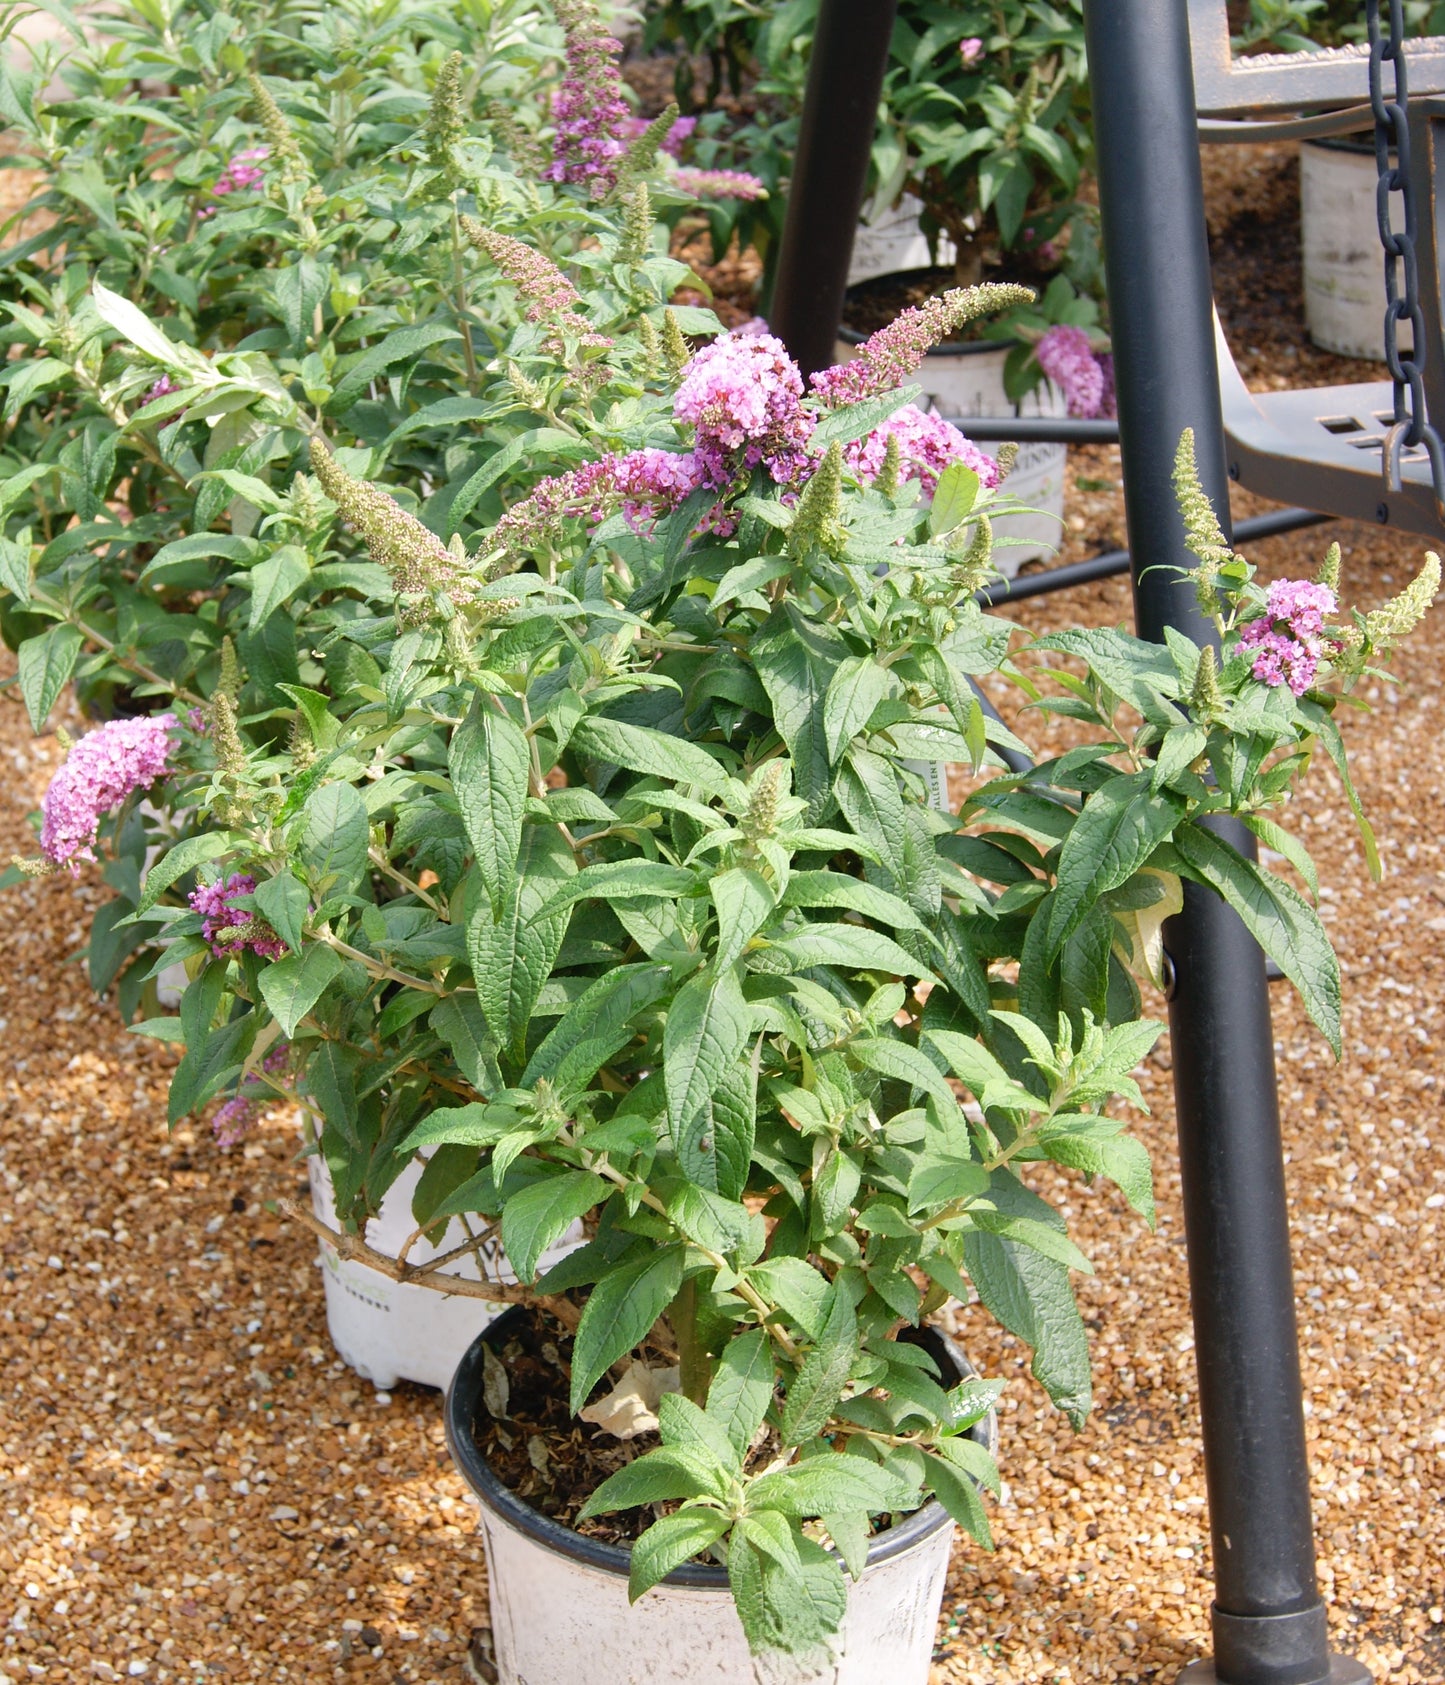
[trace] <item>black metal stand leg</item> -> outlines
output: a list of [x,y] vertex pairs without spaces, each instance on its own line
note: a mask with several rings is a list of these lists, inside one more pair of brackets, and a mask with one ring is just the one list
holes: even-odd
[[833,364],[853,241],[861,209],[897,0],[822,0],[816,27],[778,267],[769,314],[770,324],[806,377]]
[[[1186,1668],[1181,1685],[1366,1685],[1371,1676],[1359,1663],[1329,1655],[1325,1611],[1317,1589],[1277,1094],[1264,958],[1233,911],[1208,892],[1186,884],[1184,910],[1165,930],[1176,979],[1170,1018],[1203,1435],[1215,1565],[1214,1658]],[[1170,623],[1202,642],[1211,635],[1189,588],[1160,567],[1191,565],[1171,489],[1171,463],[1182,430],[1192,426],[1203,485],[1227,521],[1228,489],[1211,318],[1211,285],[1184,0],[1085,0],[1129,536],[1134,563],[1136,618],[1142,636],[1158,639]],[[1238,847],[1248,839],[1241,827],[1228,833]]]

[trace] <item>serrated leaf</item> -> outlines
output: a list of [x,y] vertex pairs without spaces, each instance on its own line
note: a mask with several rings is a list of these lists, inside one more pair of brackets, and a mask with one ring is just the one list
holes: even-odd
[[747,1489],[749,1508],[772,1509],[792,1518],[813,1518],[829,1510],[879,1513],[909,1508],[916,1500],[918,1493],[874,1462],[836,1452],[808,1458],[750,1482]]
[[503,1206],[501,1228],[503,1246],[519,1282],[534,1283],[538,1260],[570,1227],[608,1197],[613,1189],[602,1177],[590,1171],[571,1169],[559,1175],[546,1176],[510,1196]]
[[837,763],[844,750],[863,730],[876,707],[891,694],[892,682],[888,674],[871,655],[848,658],[839,664],[830,681],[824,703],[823,716],[824,734],[830,763]]
[[1139,869],[1184,816],[1185,804],[1176,794],[1151,789],[1151,773],[1147,770],[1113,778],[1090,795],[1064,842],[1057,871],[1057,884],[1049,912],[1048,957],[1057,953],[1101,895],[1121,885]]
[[342,782],[319,785],[307,798],[302,809],[300,846],[301,858],[316,883],[330,886],[331,892],[348,892],[360,882],[367,868],[370,826],[364,798],[354,786]]
[[707,1397],[707,1414],[720,1424],[738,1458],[743,1458],[762,1424],[773,1397],[775,1378],[774,1362],[769,1338],[763,1329],[756,1328],[730,1339],[719,1357]]
[[664,1033],[664,1074],[674,1146],[684,1173],[699,1185],[719,1191],[733,1191],[737,1178],[726,1169],[735,1159],[728,1142],[719,1138],[719,1117],[712,1101],[743,1052],[750,1022],[749,1010],[734,972],[727,971],[716,977],[706,973],[691,980],[678,994],[669,1011]]
[[629,1573],[629,1602],[635,1602],[676,1568],[697,1555],[709,1550],[729,1529],[731,1522],[727,1516],[715,1509],[696,1507],[681,1510],[658,1520],[641,1535],[632,1546]]
[[580,753],[636,772],[702,788],[712,795],[723,795],[726,783],[725,770],[706,750],[695,743],[654,730],[595,715],[582,719],[573,732],[572,747]]
[[67,624],[56,624],[37,636],[29,638],[20,646],[17,659],[20,690],[34,731],[38,734],[44,731],[49,715],[61,691],[71,678],[84,643],[83,637],[78,629]]
[[956,1110],[956,1098],[945,1077],[925,1054],[915,1047],[897,1038],[854,1038],[847,1045],[848,1054],[872,1070],[937,1098],[947,1111]]
[[229,852],[234,844],[230,834],[213,832],[183,840],[157,861],[147,874],[136,913],[148,912],[164,892],[188,872]]
[[709,889],[718,913],[719,942],[713,965],[719,973],[729,970],[772,914],[775,906],[773,892],[764,878],[751,867],[734,867],[718,874],[709,881]]
[[848,970],[881,972],[900,977],[928,978],[931,974],[925,966],[890,938],[859,926],[838,923],[814,925],[771,945],[772,951],[788,958],[799,970],[819,966],[834,966]]
[[513,892],[531,769],[530,750],[523,730],[509,715],[478,701],[451,739],[448,762],[453,788],[476,862],[496,916],[508,895]]
[[858,1349],[856,1317],[851,1302],[840,1285],[834,1285],[828,1313],[817,1340],[789,1385],[779,1426],[781,1442],[786,1446],[798,1445],[822,1431],[849,1380]]
[[972,1537],[987,1549],[994,1548],[991,1528],[978,1491],[970,1477],[944,1457],[925,1453],[926,1478],[935,1495],[955,1521]]
[[824,703],[833,672],[848,650],[837,632],[803,614],[796,604],[787,604],[773,611],[752,641],[748,652],[773,708],[774,722],[790,753],[798,795],[808,803],[807,822],[813,824],[822,818],[829,800],[831,767],[823,724]]
[[304,921],[309,903],[309,894],[305,885],[289,871],[259,883],[253,897],[260,913],[295,954],[301,954]]
[[583,1310],[574,1341],[570,1398],[573,1415],[582,1408],[596,1383],[611,1365],[639,1345],[678,1293],[682,1280],[684,1249],[680,1244],[659,1248],[603,1277],[594,1287]]
[[264,968],[259,976],[262,997],[288,1040],[294,1037],[300,1022],[343,968],[340,956],[326,944],[317,942],[309,945],[301,955],[291,955]]
[[286,545],[277,549],[274,554],[251,570],[249,577],[252,593],[249,629],[254,632],[307,581],[311,569],[306,551],[295,545]]
[[586,1082],[638,1033],[633,1020],[664,997],[672,979],[670,966],[648,963],[621,967],[594,982],[579,997],[534,1053],[523,1074],[522,1086],[529,1087],[545,1077],[565,1091]]
[[619,1469],[599,1486],[579,1512],[579,1521],[599,1514],[679,1499],[686,1500],[710,1493],[716,1482],[708,1469],[687,1453],[675,1448],[663,1446],[650,1451]]
[[1289,885],[1247,859],[1221,837],[1193,822],[1179,830],[1173,844],[1194,875],[1215,890],[1238,914],[1253,937],[1297,988],[1307,1010],[1338,1058],[1341,1052],[1341,992],[1339,964],[1326,930],[1308,901]]
[[1065,1266],[1015,1242],[976,1231],[964,1237],[965,1260],[970,1278],[987,1308],[1005,1328],[1033,1348],[1032,1372],[1077,1430],[1087,1417],[1091,1400],[1091,1379],[1087,1339]]

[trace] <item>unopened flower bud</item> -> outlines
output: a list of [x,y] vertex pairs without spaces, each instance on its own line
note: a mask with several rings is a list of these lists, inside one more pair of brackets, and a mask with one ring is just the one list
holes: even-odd
[[670,307],[664,312],[663,351],[670,374],[680,374],[689,362],[692,355],[675,313]]
[[817,548],[830,555],[839,555],[846,543],[846,534],[842,525],[842,446],[835,440],[830,446],[799,498],[787,541],[789,553],[802,558]]
[[748,806],[739,826],[747,837],[756,840],[771,836],[776,827],[781,799],[786,791],[789,770],[786,761],[775,759],[768,762],[756,772],[750,782]]
[[1337,541],[1331,544],[1316,575],[1316,583],[1324,586],[1337,596],[1340,588],[1341,568],[1341,549]]
[[1365,635],[1376,651],[1382,651],[1409,634],[1420,622],[1434,601],[1441,584],[1441,560],[1435,552],[1427,552],[1425,561],[1418,575],[1405,590],[1378,609],[1372,611],[1365,617]]
[[1219,683],[1215,649],[1210,645],[1205,645],[1201,650],[1190,692],[1189,709],[1196,720],[1211,725],[1223,715],[1224,699]]

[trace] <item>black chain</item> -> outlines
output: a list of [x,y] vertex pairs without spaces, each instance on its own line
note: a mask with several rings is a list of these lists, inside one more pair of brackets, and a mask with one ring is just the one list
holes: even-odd
[[[1378,231],[1383,250],[1387,305],[1384,322],[1385,358],[1394,388],[1394,421],[1385,435],[1381,466],[1389,490],[1400,490],[1402,451],[1422,446],[1428,454],[1436,503],[1445,510],[1445,447],[1429,420],[1421,366],[1425,351],[1425,331],[1418,290],[1418,266],[1415,247],[1417,221],[1410,175],[1409,109],[1403,0],[1388,0],[1388,34],[1381,27],[1382,0],[1365,0],[1369,50],[1369,94],[1375,120],[1375,145],[1378,174],[1376,196]],[[1405,227],[1397,233],[1391,227],[1390,194],[1400,194]],[[1400,322],[1410,324],[1412,350],[1402,355],[1397,341]],[[1393,98],[1385,97],[1383,69],[1387,60],[1394,68]]]

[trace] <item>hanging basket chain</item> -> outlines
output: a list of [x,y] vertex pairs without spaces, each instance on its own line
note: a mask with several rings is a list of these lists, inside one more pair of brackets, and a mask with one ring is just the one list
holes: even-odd
[[[1382,471],[1389,491],[1400,490],[1402,452],[1422,446],[1428,455],[1436,504],[1445,512],[1445,447],[1429,419],[1420,363],[1426,342],[1418,288],[1418,267],[1415,244],[1417,223],[1411,180],[1408,85],[1403,0],[1388,0],[1388,32],[1382,25],[1382,0],[1366,0],[1370,101],[1374,116],[1377,171],[1376,205],[1379,236],[1383,250],[1387,306],[1384,321],[1384,356],[1394,388],[1394,418],[1382,446]],[[1390,194],[1399,193],[1403,215],[1403,229],[1392,229]],[[1402,354],[1397,340],[1400,322],[1410,323],[1412,351]],[[1393,68],[1393,97],[1386,98],[1383,69],[1387,60]]]

